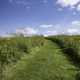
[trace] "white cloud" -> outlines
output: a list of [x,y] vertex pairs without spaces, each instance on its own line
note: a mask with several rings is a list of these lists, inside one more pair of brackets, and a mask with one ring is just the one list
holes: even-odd
[[6,34],[4,34],[0,36],[0,37],[4,37],[2,38],[7,37],[14,37],[14,35]]
[[75,25],[80,25],[80,21],[79,21],[75,20],[77,21],[72,21],[72,23],[70,24]]
[[40,25],[41,28],[49,28],[54,26],[50,24],[48,24],[50,25],[43,24],[45,25]]
[[[68,9],[73,10],[80,11],[80,0],[57,0],[56,4],[60,5],[62,8],[70,8]],[[74,14],[75,16],[75,13]]]
[[16,5],[17,4],[26,5],[29,3],[25,0],[15,0]]
[[65,28],[65,33],[69,35],[76,35],[80,34],[80,26],[79,28],[80,24],[80,21],[76,20],[74,21],[73,21],[66,27]]
[[[79,35],[80,33],[80,26],[79,28],[80,24],[80,21],[79,20],[75,20],[71,22],[70,23],[70,24],[65,26],[60,24],[57,24],[53,26],[54,25],[50,26],[45,26],[47,25],[43,26],[40,27],[44,27],[42,29],[44,28],[43,32],[44,31],[43,35],[44,33],[44,36],[57,35],[61,34],[70,35]],[[50,29],[50,27],[51,27],[51,28]]]
[[79,31],[76,29],[68,29],[69,34],[70,33],[73,33]]
[[21,28],[16,30],[17,35],[18,34],[22,34],[27,36],[30,35],[34,35],[38,33],[38,30],[36,30],[30,27],[25,27],[27,28]]
[[80,11],[80,3],[77,7],[77,11]]
[[79,24],[80,26],[80,21],[76,20],[71,22],[70,23],[68,26],[66,26],[59,24],[54,25],[54,26],[51,24],[47,25],[46,23],[45,25],[43,24],[37,27],[37,29],[32,27],[20,28],[16,30],[16,33],[19,34],[23,34],[25,36],[40,35],[40,34],[46,36],[55,35],[64,34],[69,35],[73,35],[80,34],[80,29]]
[[66,26],[58,24],[57,27],[55,24],[54,27],[53,27],[49,30],[50,29],[47,30],[46,35],[55,35],[62,34],[71,35],[75,35],[80,34],[80,26],[79,28],[80,24],[80,21],[78,20],[74,20],[76,21],[72,21],[69,25]]
[[24,7],[26,9],[30,9],[31,8],[31,4],[30,1],[24,0],[9,0],[10,3],[15,3],[13,4],[18,5]]
[[55,30],[51,31],[48,31],[44,33],[44,36],[56,35],[59,33]]
[[67,30],[68,34],[78,34],[79,32],[79,30],[77,29],[73,29],[71,28]]
[[61,5],[63,7],[73,7],[74,6],[80,2],[80,0],[57,0],[57,4]]

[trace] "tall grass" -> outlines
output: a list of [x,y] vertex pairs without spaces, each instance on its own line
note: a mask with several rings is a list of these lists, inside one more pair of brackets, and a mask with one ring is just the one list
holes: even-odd
[[35,36],[31,37],[26,37],[26,38],[21,36],[20,37],[6,38],[1,38],[0,41],[0,76],[1,74],[0,79],[2,79],[4,77],[3,72],[4,72],[6,67],[10,65],[11,66],[12,64],[12,66],[18,62],[23,56],[29,54],[32,48],[36,47],[37,46],[41,46],[44,42],[44,38],[40,36],[40,37]]
[[24,58],[17,64],[15,65],[17,66],[12,66],[14,67],[10,69],[12,70],[8,70],[7,80],[75,80],[76,77],[75,77],[77,73],[76,68],[76,67],[72,65],[68,60],[67,62],[67,57],[66,59],[65,55],[63,55],[61,51],[57,45],[49,41],[47,41],[43,47],[40,47],[40,48],[37,52],[35,51],[30,54],[35,54],[30,56],[31,57],[24,56],[26,57],[22,57]]
[[0,80],[80,80],[80,37],[78,36],[56,36],[48,37],[44,38],[43,36],[34,36],[30,37],[16,36],[18,37],[8,38],[0,38]]
[[80,67],[80,37],[78,36],[56,36],[54,37],[50,37],[46,38],[48,39],[58,44],[58,46],[63,50],[63,54],[64,52],[68,57],[71,61],[72,60],[73,63],[79,67]]

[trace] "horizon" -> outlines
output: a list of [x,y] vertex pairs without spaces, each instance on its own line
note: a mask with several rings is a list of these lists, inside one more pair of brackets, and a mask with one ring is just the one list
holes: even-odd
[[69,35],[80,35],[80,17],[79,19],[80,13],[80,0],[75,0],[77,1],[73,0],[33,0],[35,1],[31,0],[0,0],[0,35],[6,35],[6,33],[21,33],[25,35],[47,35],[45,36],[54,35],[64,34]]

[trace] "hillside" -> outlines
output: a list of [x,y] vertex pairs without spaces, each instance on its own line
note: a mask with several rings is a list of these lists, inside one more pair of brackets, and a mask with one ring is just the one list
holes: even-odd
[[1,66],[0,71],[1,76],[0,77],[1,80],[80,80],[80,68],[79,64],[80,60],[80,47],[79,43],[80,41],[80,37],[78,36],[58,36],[46,37],[46,38],[42,36],[35,36],[31,37],[16,37],[7,39],[7,38],[2,39],[1,37],[0,42],[0,64]]

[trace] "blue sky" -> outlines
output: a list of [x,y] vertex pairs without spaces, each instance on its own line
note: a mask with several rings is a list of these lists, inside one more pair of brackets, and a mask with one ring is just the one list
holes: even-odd
[[17,32],[15,33],[31,34],[41,34],[48,35],[63,34],[63,33],[68,34],[80,34],[80,5],[80,0],[0,0],[0,35],[1,35],[8,32],[8,33],[12,33]]

